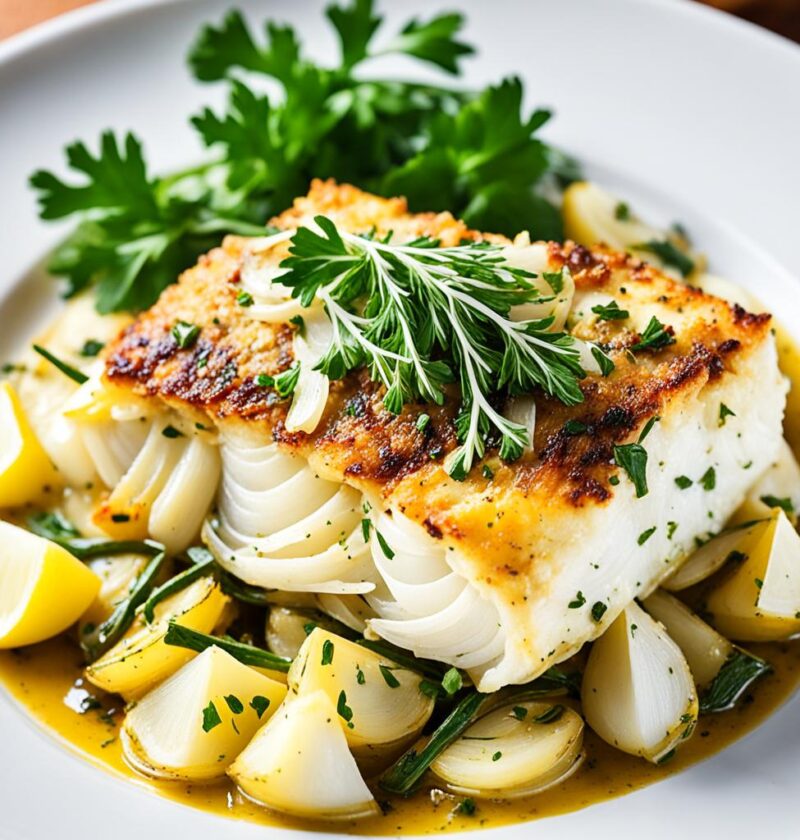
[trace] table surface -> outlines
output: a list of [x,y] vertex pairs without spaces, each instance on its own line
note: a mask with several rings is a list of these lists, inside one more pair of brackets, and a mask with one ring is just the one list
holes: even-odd
[[[795,40],[800,42],[800,0],[701,0],[699,1],[736,14]],[[96,0],[0,0],[0,39],[4,38],[57,15],[88,4]]]

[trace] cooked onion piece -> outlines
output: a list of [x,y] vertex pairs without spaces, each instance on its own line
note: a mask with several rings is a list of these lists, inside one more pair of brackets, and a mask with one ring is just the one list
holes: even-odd
[[[689,251],[688,244],[680,236],[652,226],[637,218],[624,203],[595,184],[588,182],[575,182],[564,191],[562,208],[566,236],[587,247],[602,243],[618,250],[636,251],[637,255],[658,266],[667,273],[682,276],[671,266],[666,264],[653,252],[635,247],[644,243],[668,241],[680,251],[688,255]],[[703,260],[693,253],[694,265],[699,265]]]
[[744,560],[723,579],[707,596],[706,609],[714,626],[731,639],[746,641],[769,641],[785,639],[800,633],[800,537],[782,509],[778,508],[767,521],[755,527],[748,541],[741,546]]
[[241,663],[217,647],[212,647],[201,653],[134,705],[126,716],[121,733],[123,748],[127,760],[139,771],[155,777],[203,781],[223,776],[227,768],[260,728],[279,707],[287,692],[284,685]]
[[336,706],[324,691],[317,691],[286,701],[238,757],[227,772],[247,797],[265,806],[281,812],[303,817],[331,819],[350,819],[379,814],[378,806],[363,779],[348,747]]
[[105,502],[100,503],[93,519],[104,531],[118,538],[143,539],[150,536],[163,543],[171,554],[184,550],[198,533],[219,481],[220,463],[216,447],[197,436],[186,437],[163,419],[153,421],[144,444],[131,465]]
[[690,669],[680,649],[661,626],[637,605],[632,602],[592,646],[584,675],[581,695],[584,714],[587,722],[603,740],[623,751],[656,762],[663,759],[691,734],[698,714],[697,694]]
[[248,583],[268,589],[298,592],[358,593],[373,590],[371,563],[361,524],[363,515],[361,495],[352,488],[320,478],[303,459],[281,452],[276,446],[255,444],[245,437],[227,431],[222,438],[222,480],[218,501],[218,523],[207,521],[203,529],[203,538],[220,563],[227,571]]
[[383,638],[422,657],[452,664],[468,670],[475,681],[503,655],[506,640],[495,606],[481,596],[467,580],[451,568],[447,550],[421,527],[396,510],[378,513],[373,508],[371,534],[372,558],[382,581],[375,592],[366,596],[370,605],[381,618],[369,620],[369,629]]
[[512,799],[536,793],[564,780],[580,766],[584,723],[580,716],[572,709],[546,702],[527,701],[504,706],[489,713],[470,726],[461,737],[439,755],[430,767],[452,792],[476,797]]
[[433,711],[434,701],[419,690],[421,676],[369,650],[321,628],[312,631],[303,645],[288,674],[289,689],[301,695],[320,690],[325,692],[333,704],[338,704],[343,696],[351,712],[350,719],[342,721],[347,741],[357,757],[370,763],[389,759],[418,736]]
[[545,319],[550,317],[554,319],[550,329],[554,331],[562,330],[571,308],[575,290],[574,281],[567,267],[557,275],[559,281],[550,284],[545,276],[549,270],[549,258],[547,246],[543,243],[531,244],[527,234],[519,234],[512,245],[501,249],[501,256],[507,260],[510,265],[527,270],[537,276],[528,278],[530,283],[538,290],[541,300],[533,301],[512,307],[510,314],[511,319],[516,321]]
[[800,467],[788,443],[784,439],[779,453],[775,461],[760,477],[749,493],[743,505],[736,513],[736,520],[745,521],[769,517],[775,507],[782,507],[795,525],[800,511]]
[[228,601],[218,585],[211,577],[201,579],[157,605],[153,624],[147,624],[141,615],[121,640],[101,657],[86,668],[86,675],[90,682],[107,691],[121,694],[127,697],[137,697],[169,676],[194,656],[192,652],[180,647],[166,645],[163,640],[170,620],[175,619],[180,624],[200,632],[208,633],[216,626]]
[[691,555],[661,586],[666,590],[672,592],[682,591],[710,577],[724,566],[729,559],[734,559],[739,556],[755,534],[766,528],[766,522],[757,522],[744,527],[733,527],[712,538]]
[[316,597],[316,606],[323,612],[347,627],[361,634],[365,633],[369,621],[377,616],[362,595],[341,595],[321,594]]
[[736,647],[693,613],[688,607],[676,598],[658,589],[642,603],[648,613],[664,625],[670,637],[681,649],[688,663],[697,685],[701,689],[700,712],[724,711],[733,707],[738,700],[755,679],[769,671],[768,663]]
[[110,616],[116,604],[126,597],[134,580],[143,570],[151,557],[139,554],[122,554],[111,557],[104,557],[93,559],[85,564],[97,575],[101,582],[100,590],[91,605],[82,616],[83,621],[97,626]]
[[0,649],[33,644],[52,637],[62,632],[79,619],[94,599],[100,587],[100,579],[63,547],[9,523],[0,520]]
[[40,501],[50,489],[60,483],[60,478],[29,422],[17,394],[9,383],[0,383],[0,507],[14,507]]
[[332,325],[321,306],[316,306],[305,311],[293,341],[295,359],[300,365],[299,378],[293,394],[292,404],[286,418],[285,425],[288,432],[298,431],[312,432],[318,425],[326,406],[329,392],[329,378],[313,368],[327,350],[332,338]]
[[268,649],[281,656],[291,659],[295,658],[309,635],[312,629],[318,626],[331,631],[335,630],[335,623],[326,616],[312,610],[301,611],[296,609],[278,606],[274,606],[269,609],[266,622],[265,633]]

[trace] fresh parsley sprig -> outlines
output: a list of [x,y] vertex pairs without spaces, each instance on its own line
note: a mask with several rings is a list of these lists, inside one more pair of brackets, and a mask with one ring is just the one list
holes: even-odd
[[[354,0],[325,10],[341,46],[339,63],[325,67],[304,56],[294,29],[268,21],[261,38],[254,36],[241,13],[232,10],[218,26],[205,26],[189,53],[189,65],[198,80],[228,85],[228,104],[222,113],[206,108],[191,121],[212,156],[205,162],[167,177],[156,177],[148,170],[141,141],[133,134],[103,133],[96,153],[82,141],[66,147],[67,162],[79,179],[70,182],[48,171],[35,172],[30,182],[39,195],[41,217],[50,220],[78,217],[78,228],[53,254],[49,270],[65,279],[67,296],[96,284],[98,309],[103,312],[144,309],[153,303],[163,289],[226,233],[260,236],[266,219],[288,207],[295,196],[305,193],[312,177],[330,177],[384,194],[405,194],[414,210],[450,210],[474,226],[511,235],[526,227],[535,238],[559,238],[560,217],[554,206],[534,189],[545,176],[559,182],[578,177],[574,163],[538,140],[534,134],[550,115],[543,111],[524,113],[520,80],[510,79],[477,94],[440,85],[367,77],[364,68],[372,59],[386,54],[405,55],[453,75],[473,49],[458,38],[464,21],[458,13],[412,21],[384,38],[373,0]],[[246,75],[266,76],[279,94],[267,96],[248,86]]]
[[500,437],[500,457],[513,461],[530,442],[528,430],[503,416],[492,397],[498,393],[522,394],[540,388],[569,406],[584,399],[578,381],[585,376],[576,340],[566,333],[552,331],[553,318],[517,322],[510,318],[510,308],[531,301],[548,301],[531,281],[534,275],[503,260],[498,247],[487,243],[472,243],[455,247],[441,247],[438,241],[426,238],[399,245],[341,231],[327,216],[314,219],[321,232],[303,227],[292,237],[289,257],[280,264],[287,270],[279,279],[305,307],[321,301],[333,326],[331,344],[316,366],[331,379],[341,379],[348,371],[366,365],[372,378],[386,387],[384,406],[393,413],[399,413],[405,404],[419,400],[443,404],[446,384],[457,380],[461,387],[462,409],[455,423],[461,447],[449,461],[450,475],[462,480],[484,452],[487,439],[493,435]]

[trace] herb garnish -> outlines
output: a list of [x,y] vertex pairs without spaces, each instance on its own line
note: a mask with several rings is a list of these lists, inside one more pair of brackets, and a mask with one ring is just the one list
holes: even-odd
[[202,723],[202,730],[207,733],[223,722],[216,707],[212,700],[202,711],[203,718]]
[[281,280],[306,307],[316,300],[322,302],[334,328],[330,345],[315,367],[331,379],[339,379],[352,369],[366,365],[373,380],[385,385],[384,407],[397,415],[406,403],[421,400],[442,404],[445,384],[458,379],[462,394],[462,409],[455,422],[460,447],[449,456],[447,470],[452,477],[462,480],[485,450],[486,438],[495,433],[500,435],[500,458],[516,460],[530,442],[527,428],[504,417],[494,406],[490,396],[498,390],[529,394],[536,386],[570,406],[584,400],[578,381],[585,376],[579,357],[578,341],[564,332],[551,332],[552,318],[517,322],[508,317],[512,306],[543,298],[526,270],[508,265],[495,246],[482,242],[447,248],[426,237],[403,245],[379,241],[341,231],[327,216],[315,217],[321,233],[302,227],[294,235]]
[[721,402],[719,410],[719,416],[718,425],[721,427],[725,425],[727,417],[734,417],[736,416],[735,412],[730,409],[726,404],[722,403]]
[[636,343],[630,348],[635,352],[646,350],[660,350],[676,342],[674,337],[672,328],[661,323],[656,316],[652,316],[645,329],[640,335]]
[[391,668],[380,663],[379,669],[382,676],[387,685],[391,688],[396,688],[400,686],[400,682],[394,675]]
[[337,705],[337,712],[342,719],[346,722],[348,728],[353,729],[355,725],[352,723],[353,713],[352,709],[347,704],[347,698],[345,690],[341,690],[338,696]]
[[53,365],[61,372],[80,385],[88,381],[88,376],[67,363],[61,360],[44,348],[37,344],[33,344],[32,347],[34,351]]
[[592,307],[591,311],[598,315],[598,319],[611,321],[616,320],[624,320],[628,318],[630,314],[628,310],[621,309],[616,301],[612,300],[606,305],[599,304]]
[[256,695],[250,701],[249,705],[256,713],[259,721],[272,702],[267,698],[260,695]]
[[791,498],[787,497],[780,498],[773,495],[765,495],[760,497],[760,501],[771,508],[782,508],[786,514],[790,516],[794,515],[795,511],[794,505]]
[[[50,271],[66,278],[68,296],[96,283],[98,307],[102,312],[143,309],[152,304],[162,289],[227,233],[263,236],[263,220],[285,209],[315,176],[332,176],[382,194],[407,196],[413,210],[450,210],[473,227],[513,234],[527,227],[534,238],[561,238],[559,211],[533,189],[547,172],[564,180],[579,177],[575,162],[545,145],[534,135],[550,117],[549,111],[525,111],[521,80],[512,78],[475,95],[433,83],[403,82],[372,76],[365,68],[375,56],[404,55],[453,75],[473,49],[458,38],[464,18],[451,12],[409,22],[397,31],[383,32],[372,0],[329,5],[326,14],[340,41],[340,58],[331,66],[321,66],[305,56],[293,29],[270,21],[263,28],[265,38],[254,37],[240,12],[230,11],[219,25],[204,26],[191,51],[188,64],[198,81],[224,83],[229,97],[223,114],[206,108],[191,120],[205,145],[213,149],[207,161],[166,177],[154,177],[148,168],[139,138],[103,133],[96,153],[82,142],[66,147],[67,161],[81,181],[72,184],[45,170],[30,178],[39,195],[41,217],[50,220],[78,216],[80,225],[52,257]],[[252,89],[242,80],[243,72],[261,77]],[[267,79],[276,95],[261,94]]]
[[694,261],[668,240],[660,241],[656,240],[652,240],[647,242],[638,244],[633,246],[634,250],[645,251],[655,254],[665,265],[677,268],[681,275],[685,277],[692,273],[694,269]]

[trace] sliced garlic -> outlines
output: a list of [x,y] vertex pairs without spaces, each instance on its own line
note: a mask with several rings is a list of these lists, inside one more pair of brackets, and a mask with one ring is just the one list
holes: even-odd
[[296,816],[327,819],[354,819],[378,814],[379,809],[349,750],[336,707],[324,691],[315,691],[286,701],[238,757],[227,772],[246,796],[269,808]]
[[287,692],[284,685],[242,664],[220,648],[212,647],[204,651],[139,701],[126,716],[121,733],[123,748],[127,760],[139,771],[155,777],[202,781],[224,776],[227,768],[260,728],[280,706]]
[[470,726],[461,737],[439,755],[430,767],[452,792],[470,796],[512,799],[538,792],[563,781],[577,769],[582,760],[583,720],[574,710],[547,702],[527,701],[506,705],[489,713]]
[[587,722],[603,740],[623,751],[656,762],[662,760],[692,733],[698,713],[698,699],[690,668],[680,649],[661,626],[635,603],[631,603],[593,645],[584,674],[581,695],[584,714]]

